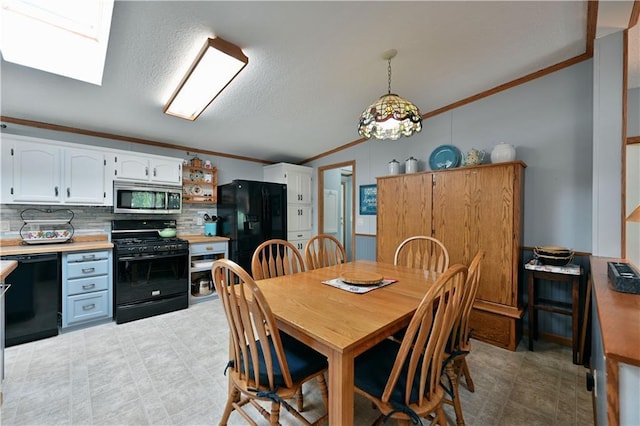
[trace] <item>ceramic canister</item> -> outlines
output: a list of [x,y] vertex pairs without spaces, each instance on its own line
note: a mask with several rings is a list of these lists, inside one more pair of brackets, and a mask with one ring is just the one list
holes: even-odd
[[389,171],[389,175],[396,175],[400,173],[399,162],[394,159],[388,163]]
[[504,143],[498,143],[493,149],[491,153],[491,162],[494,163],[514,161],[516,157],[516,151],[514,146],[510,144]]
[[410,158],[406,160],[405,167],[405,172],[408,173],[416,173],[418,170],[418,160],[413,157],[410,157]]

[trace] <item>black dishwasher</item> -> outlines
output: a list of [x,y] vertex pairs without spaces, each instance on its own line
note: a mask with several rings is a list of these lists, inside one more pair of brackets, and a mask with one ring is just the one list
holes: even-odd
[[10,290],[5,293],[5,346],[7,347],[58,335],[58,313],[60,301],[61,279],[59,253],[51,254],[33,254],[2,256],[2,260],[14,260],[18,262],[18,267],[6,278],[6,283],[11,285]]

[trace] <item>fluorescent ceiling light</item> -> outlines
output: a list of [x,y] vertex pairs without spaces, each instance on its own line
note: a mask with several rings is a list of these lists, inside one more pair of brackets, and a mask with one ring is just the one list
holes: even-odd
[[165,107],[163,111],[167,114],[194,121],[248,63],[248,59],[239,47],[220,38],[209,38]]
[[102,80],[114,1],[110,0],[86,0],[80,1],[58,0],[2,0],[0,11],[1,32],[0,47],[4,60],[21,65],[98,85],[102,85]]

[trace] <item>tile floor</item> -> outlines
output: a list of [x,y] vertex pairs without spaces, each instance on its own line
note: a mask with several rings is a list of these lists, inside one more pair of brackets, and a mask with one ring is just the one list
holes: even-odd
[[[219,302],[215,300],[195,305],[185,310],[120,325],[114,323],[97,326],[5,349],[6,371],[3,389],[5,401],[0,411],[0,425],[217,425],[226,399],[227,382],[223,372],[227,359],[227,325]],[[469,425],[593,425],[591,395],[584,387],[585,368],[571,364],[571,349],[544,342],[537,343],[536,352],[528,352],[522,342],[515,353],[508,351],[475,341],[469,364],[476,386],[476,393],[460,388],[465,419]],[[314,382],[305,385],[305,414],[311,419],[317,418],[324,408]],[[366,400],[356,395],[356,425],[371,424],[377,413]],[[233,412],[229,425],[244,424],[243,418]],[[289,414],[282,410],[282,424],[295,424]],[[449,422],[455,424],[452,407],[445,406]]]

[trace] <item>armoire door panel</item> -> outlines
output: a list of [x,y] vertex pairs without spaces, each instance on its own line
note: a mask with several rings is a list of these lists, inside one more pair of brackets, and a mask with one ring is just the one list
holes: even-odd
[[434,175],[435,183],[433,187],[433,226],[435,238],[443,242],[449,254],[450,265],[458,263],[468,264],[471,259],[465,259],[465,252],[471,239],[474,228],[471,222],[471,200],[470,187],[467,182],[467,171],[461,171],[436,173]]
[[478,223],[500,225],[498,226],[475,226],[479,233],[479,242],[486,254],[482,272],[481,283],[478,290],[477,298],[483,300],[506,305],[515,306],[516,302],[512,277],[513,241],[514,237],[513,226],[513,190],[514,178],[513,167],[503,167],[499,168],[489,168],[474,176],[477,184],[476,193],[477,197],[476,201],[479,219]]
[[403,228],[398,243],[409,237],[419,235],[424,235],[431,236],[431,210],[432,206],[431,199],[432,194],[431,187],[431,174],[413,174],[403,177],[403,188],[402,193],[405,194],[403,206],[404,210],[403,215]]
[[377,190],[377,260],[381,262],[393,263],[393,258],[396,248],[401,241],[403,226],[402,214],[405,200],[404,189],[404,181],[400,178],[392,179],[378,179]]

